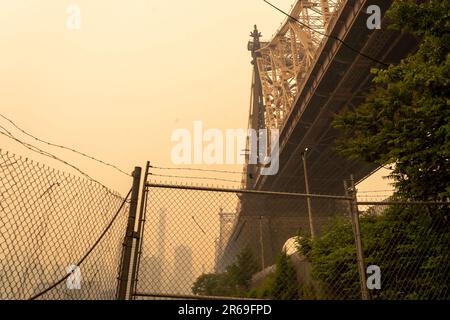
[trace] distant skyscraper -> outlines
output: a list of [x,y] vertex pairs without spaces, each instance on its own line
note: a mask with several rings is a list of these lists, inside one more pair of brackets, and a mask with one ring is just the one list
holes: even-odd
[[141,260],[140,264],[139,277],[139,290],[150,293],[163,293],[164,289],[163,287],[162,278],[163,266],[160,257],[152,256],[144,256]]
[[192,250],[188,247],[183,245],[179,246],[175,249],[174,266],[173,272],[174,272],[172,279],[173,279],[173,284],[172,286],[176,293],[181,294],[192,294],[191,289],[194,281],[193,276],[193,261]]
[[165,209],[160,209],[158,228],[157,237],[157,254],[160,259],[164,263],[165,254],[166,248],[166,213]]
[[156,227],[154,234],[154,240],[151,244],[150,256],[145,249],[139,263],[138,285],[138,291],[149,293],[167,293],[167,280],[168,276],[167,271],[171,268],[167,268],[166,257],[166,210],[162,207],[159,211],[159,215],[155,220],[154,226]]

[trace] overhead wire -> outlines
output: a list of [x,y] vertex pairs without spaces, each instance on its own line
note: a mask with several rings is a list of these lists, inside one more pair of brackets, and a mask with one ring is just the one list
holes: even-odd
[[302,22],[288,13],[266,0],[262,0],[267,4],[296,22],[306,28],[312,31],[325,37],[333,39],[339,42],[347,48],[352,51],[363,57],[364,57],[374,62],[381,64],[386,67],[390,65],[386,63],[361,52],[360,50],[354,48],[338,37],[333,35],[330,35],[315,29],[305,23]]

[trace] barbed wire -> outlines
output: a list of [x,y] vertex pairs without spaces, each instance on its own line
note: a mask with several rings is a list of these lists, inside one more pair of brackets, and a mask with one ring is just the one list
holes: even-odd
[[235,174],[243,174],[243,172],[241,171],[234,171],[224,170],[210,169],[192,168],[172,167],[163,167],[155,166],[151,166],[149,167],[154,169],[161,170],[169,170],[186,171],[190,171],[209,172],[216,173]]
[[[41,139],[37,137],[26,131],[17,125],[17,124],[7,117],[0,113],[0,116],[11,124],[18,130],[29,137],[37,141],[53,147],[57,147],[58,148],[67,150],[99,163],[112,168],[119,172],[128,176],[132,175],[119,168],[117,166],[99,159],[89,155],[83,152],[81,152],[72,148],[61,145],[55,144]],[[1,127],[5,130],[10,134],[13,135],[3,127]]]
[[205,180],[212,180],[225,182],[240,183],[242,182],[240,181],[227,179],[217,178],[204,177],[186,176],[168,175],[163,175],[151,173],[148,174],[155,177],[172,178],[191,179],[198,180],[196,179]]
[[[72,168],[81,174],[88,179],[101,186],[107,192],[115,197],[121,197],[113,192],[106,186],[97,180],[93,178],[88,174],[76,166],[52,154],[33,145],[23,141],[10,134],[7,129],[6,132],[0,130],[0,134],[8,138],[17,142],[25,147],[30,150],[34,152],[53,159],[62,163]],[[0,128],[5,130],[1,125]]]

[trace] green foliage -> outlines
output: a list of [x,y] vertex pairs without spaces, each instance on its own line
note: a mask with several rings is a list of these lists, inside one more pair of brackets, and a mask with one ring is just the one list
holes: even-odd
[[239,289],[244,290],[248,290],[251,278],[255,273],[259,271],[258,265],[251,250],[247,248],[244,250],[237,256],[236,263],[227,268],[227,273],[233,281],[232,283],[236,285]]
[[251,279],[254,274],[259,271],[258,264],[251,250],[249,249],[244,249],[237,257],[235,263],[228,267],[225,273],[215,274],[203,274],[197,279],[192,288],[192,292],[197,295],[216,296],[245,296],[249,289]]
[[383,281],[382,290],[374,292],[374,298],[385,299],[450,299],[449,269],[450,254],[448,247],[450,240],[450,230],[448,222],[450,217],[449,208],[408,207],[410,208],[393,206],[389,208],[382,218],[372,219],[367,235],[363,239],[365,247],[366,264],[377,264],[381,268]]
[[306,257],[308,256],[310,252],[312,247],[312,243],[311,240],[308,235],[307,235],[301,230],[300,229],[296,236],[296,240],[295,240],[297,251],[302,255]]
[[330,299],[342,298],[346,299],[359,298],[359,289],[358,274],[356,262],[356,252],[351,224],[342,218],[337,218],[328,229],[324,231],[324,235],[313,242],[310,258],[312,265],[312,274],[314,278],[320,280],[322,286],[321,291],[321,298]]
[[233,288],[229,280],[229,276],[225,273],[220,274],[204,274],[200,276],[194,284],[192,288],[192,292],[196,295],[207,296],[232,296],[234,292]]
[[[361,232],[366,265],[376,264],[382,269],[382,290],[371,292],[374,299],[450,299],[449,270],[449,258],[448,243],[450,243],[449,212],[448,207],[430,209],[426,207],[405,207],[391,206],[380,216],[365,216],[361,218]],[[321,238],[314,240],[310,257],[312,264],[313,276],[321,282],[322,288],[322,298],[335,299],[360,299],[359,278],[357,271],[355,244],[353,238],[352,227],[349,221],[339,219],[334,222]]]
[[249,298],[264,299],[273,299],[273,295],[272,291],[273,291],[275,277],[274,279],[274,273],[272,273],[264,280],[261,286],[250,291],[248,295]]
[[278,256],[275,268],[275,272],[271,274],[266,278],[261,286],[251,291],[248,296],[251,298],[281,300],[295,300],[299,299],[299,285],[297,280],[296,271],[288,255],[284,252]]
[[[419,2],[395,0],[388,13],[395,29],[413,34],[420,42],[418,51],[402,60],[400,64],[384,70],[373,70],[375,87],[364,103],[354,110],[348,110],[335,119],[334,126],[342,131],[344,137],[337,143],[338,150],[347,156],[382,165],[395,163],[393,174],[400,199],[420,199],[429,200],[444,199],[450,197],[450,36],[450,1],[439,0]],[[362,218],[361,225],[366,264],[376,264],[382,268],[382,290],[374,292],[374,298],[387,299],[426,299],[437,297],[449,299],[448,261],[450,257],[448,252],[449,234],[448,222],[449,216],[448,208],[436,208],[416,207],[404,208],[389,207],[382,216]],[[333,297],[343,295],[337,288],[348,288],[347,296],[358,298],[353,292],[358,292],[354,243],[345,233],[352,234],[350,223],[342,222],[334,224],[330,233],[313,244],[312,254],[314,275],[322,281]],[[333,279],[333,274],[341,269],[345,271]]]
[[275,274],[274,272],[273,286],[271,290],[271,295],[273,299],[278,300],[294,300],[298,299],[298,290],[299,288],[297,280],[296,271],[291,261],[289,256],[284,252],[279,255],[277,260]]
[[298,295],[300,300],[317,300],[318,298],[316,291],[312,285],[308,284],[300,284],[299,287]]
[[395,163],[395,169],[392,175],[396,182],[397,192],[405,198],[426,199],[436,199],[450,196],[450,45],[450,0],[438,0],[421,2],[396,0],[388,13],[394,23],[393,27],[402,31],[410,32],[420,40],[420,46],[417,52],[402,60],[400,64],[384,70],[373,70],[376,76],[374,80],[375,87],[364,103],[354,110],[347,110],[335,119],[334,126],[342,131],[343,137],[338,141],[337,149],[347,156],[382,165]]

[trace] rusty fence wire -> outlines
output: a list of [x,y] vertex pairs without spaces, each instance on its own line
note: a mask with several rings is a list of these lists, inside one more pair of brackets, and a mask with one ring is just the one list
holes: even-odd
[[121,258],[122,246],[128,215],[128,202],[118,194],[93,181],[64,173],[7,152],[0,150],[0,299],[116,299],[117,276]]

